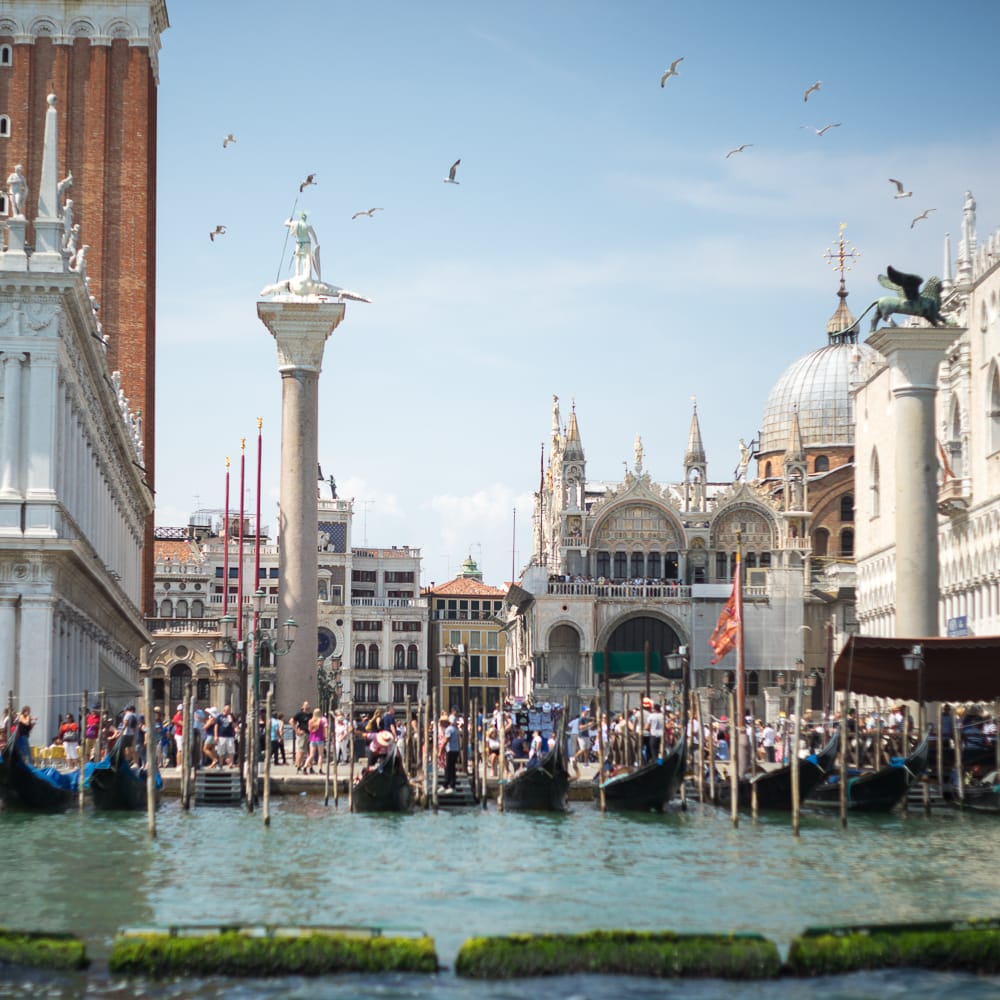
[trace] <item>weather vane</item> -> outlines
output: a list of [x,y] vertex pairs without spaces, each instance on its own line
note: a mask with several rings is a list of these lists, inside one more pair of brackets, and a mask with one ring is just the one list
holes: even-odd
[[836,248],[830,247],[822,256],[835,270],[840,272],[840,283],[843,288],[845,272],[850,270],[854,263],[862,254],[854,247],[847,249],[844,233],[847,223],[840,223],[838,241]]

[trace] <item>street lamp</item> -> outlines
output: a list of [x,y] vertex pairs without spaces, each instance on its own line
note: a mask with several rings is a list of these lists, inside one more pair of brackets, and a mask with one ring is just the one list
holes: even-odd
[[924,668],[925,662],[921,645],[914,645],[910,652],[901,654],[905,671],[917,671],[918,676],[917,681],[918,692],[917,696],[918,704],[918,723],[921,734],[925,730],[924,707]]

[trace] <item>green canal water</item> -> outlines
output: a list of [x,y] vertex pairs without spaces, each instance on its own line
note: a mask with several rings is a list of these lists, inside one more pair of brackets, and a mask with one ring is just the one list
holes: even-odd
[[0,971],[0,997],[136,996],[257,998],[381,996],[502,998],[691,997],[778,998],[999,997],[1000,978],[898,972],[772,983],[670,982],[585,976],[496,984],[466,983],[447,971],[426,979],[356,976],[243,982],[216,978],[149,983],[115,979],[102,966],[114,934],[120,927],[234,921],[279,924],[344,924],[425,930],[434,937],[442,964],[449,967],[466,937],[520,931],[577,931],[599,927],[761,932],[783,948],[807,925],[1000,916],[1000,829],[994,817],[957,815],[858,818],[843,832],[834,817],[806,818],[800,839],[792,838],[786,817],[744,818],[734,831],[727,814],[699,806],[661,816],[606,815],[580,802],[564,817],[458,810],[400,816],[352,815],[303,796],[274,803],[271,826],[237,808],[182,811],[177,800],[166,800],[158,815],[158,837],[148,838],[145,816],[1,814],[2,866],[7,890],[4,926],[81,933],[97,963],[85,976]]

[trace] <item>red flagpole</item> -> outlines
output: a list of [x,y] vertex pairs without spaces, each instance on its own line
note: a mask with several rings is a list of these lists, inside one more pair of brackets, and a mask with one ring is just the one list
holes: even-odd
[[255,546],[255,591],[261,589],[260,576],[260,535],[261,513],[261,474],[262,452],[262,418],[258,417],[257,422],[258,433],[257,456],[256,501]]
[[238,557],[239,561],[237,591],[237,641],[241,642],[243,638],[243,603],[244,537],[245,502],[245,438],[241,438],[240,501],[239,510]]
[[745,672],[744,649],[743,594],[743,577],[740,534],[737,532],[736,579],[734,583],[737,632],[736,651],[737,655],[736,670],[737,714],[738,718],[733,727],[734,735],[740,734],[735,746],[742,747],[745,737]]
[[225,464],[225,511],[223,531],[224,555],[223,604],[223,615],[228,614],[229,544],[229,504],[230,482],[230,459],[226,455]]

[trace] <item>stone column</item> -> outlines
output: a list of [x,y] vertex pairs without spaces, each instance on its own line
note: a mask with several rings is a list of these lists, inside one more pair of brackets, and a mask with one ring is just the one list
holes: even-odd
[[[6,707],[9,692],[13,691],[16,698],[18,693],[17,676],[17,650],[16,646],[17,630],[17,609],[19,598],[17,593],[0,593],[0,703]],[[0,572],[10,571],[9,563],[7,567],[0,567]]]
[[[3,380],[3,422],[0,457],[0,500],[12,500],[18,504],[13,509],[3,506],[4,514],[0,514],[0,532],[4,527],[20,535],[20,502],[23,495],[21,489],[21,450],[20,445],[23,428],[22,417],[22,367],[26,359],[24,354],[15,352],[0,355],[0,376]],[[3,515],[10,514],[10,518]]]
[[894,410],[896,496],[895,635],[909,638],[939,636],[939,575],[937,457],[935,422],[935,403],[938,367],[948,347],[965,331],[956,327],[911,328],[887,327],[871,335],[866,342],[881,353],[892,371]]
[[315,706],[318,696],[316,678],[318,630],[318,532],[317,483],[318,445],[318,386],[325,341],[345,316],[345,304],[308,296],[257,302],[258,316],[276,339],[282,386],[279,540],[280,554],[279,625],[291,617],[298,623],[293,648],[276,662],[276,689],[286,711],[295,711],[306,699]]

